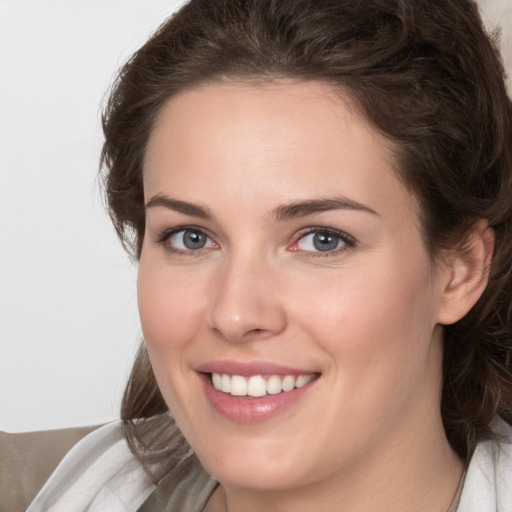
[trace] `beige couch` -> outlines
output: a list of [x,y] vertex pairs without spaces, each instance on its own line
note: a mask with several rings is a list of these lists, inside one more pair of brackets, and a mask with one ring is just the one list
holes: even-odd
[[74,444],[98,426],[86,427],[57,430],[13,434],[0,431],[0,512],[24,512],[32,500],[58,464],[61,459]]

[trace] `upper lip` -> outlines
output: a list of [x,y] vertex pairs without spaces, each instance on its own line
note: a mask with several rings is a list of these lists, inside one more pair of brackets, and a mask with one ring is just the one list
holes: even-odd
[[249,377],[255,375],[307,375],[320,372],[313,370],[300,369],[270,362],[257,361],[249,362],[241,362],[220,360],[218,361],[213,361],[202,364],[196,368],[196,371],[202,373],[214,373],[232,375],[237,375]]

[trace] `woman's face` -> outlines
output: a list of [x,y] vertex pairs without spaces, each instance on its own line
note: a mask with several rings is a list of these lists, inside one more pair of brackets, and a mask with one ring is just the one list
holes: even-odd
[[138,295],[143,332],[159,386],[182,431],[208,471],[227,486],[258,489],[289,488],[353,472],[390,453],[407,455],[419,432],[440,427],[439,404],[442,335],[438,320],[449,271],[433,269],[420,235],[416,202],[396,178],[391,145],[364,121],[350,103],[325,84],[283,82],[264,85],[229,83],[204,86],[176,96],[165,105],[150,137],[144,169],[144,182],[147,222],[139,268]]

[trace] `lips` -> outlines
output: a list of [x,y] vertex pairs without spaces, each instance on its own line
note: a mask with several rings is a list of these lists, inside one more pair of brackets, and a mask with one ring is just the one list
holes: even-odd
[[296,369],[270,363],[235,363],[224,361],[204,364],[197,369],[202,381],[205,394],[215,411],[231,421],[246,423],[258,422],[270,419],[282,413],[303,399],[319,378],[320,372]]

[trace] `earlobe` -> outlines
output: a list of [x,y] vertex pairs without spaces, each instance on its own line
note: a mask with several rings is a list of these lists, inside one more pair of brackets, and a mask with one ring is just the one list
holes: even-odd
[[443,294],[439,309],[438,320],[440,324],[447,325],[455,323],[466,315],[482,295],[488,283],[489,274],[495,239],[494,231],[488,225],[487,220],[482,220],[475,223],[468,233],[460,247],[454,249],[446,258],[447,270]]

